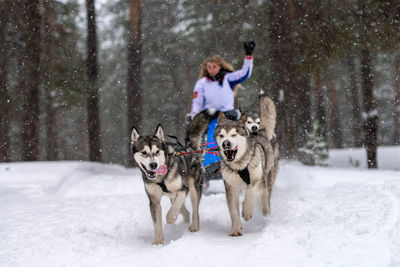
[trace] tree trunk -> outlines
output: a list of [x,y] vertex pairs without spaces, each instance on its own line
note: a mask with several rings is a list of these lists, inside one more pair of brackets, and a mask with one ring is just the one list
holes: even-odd
[[314,94],[315,100],[316,118],[319,122],[320,127],[318,132],[317,133],[318,136],[324,137],[325,140],[327,140],[327,129],[326,120],[325,105],[323,89],[322,84],[321,75],[319,70],[317,70],[313,75],[315,89]]
[[6,27],[8,19],[8,15],[7,6],[5,1],[0,2],[0,115],[0,162],[7,162],[11,160],[10,153],[10,143],[8,134],[9,132],[9,114],[10,116],[9,107],[9,100],[7,83],[8,65],[8,46],[5,38],[6,36]]
[[352,112],[352,120],[351,125],[352,123],[353,145],[356,147],[361,147],[363,142],[362,137],[362,122],[361,113],[362,115],[361,108],[359,103],[360,95],[358,90],[357,81],[357,77],[354,59],[354,56],[350,53],[346,56],[349,75],[350,90],[351,94]]
[[[139,131],[143,128],[141,126],[142,108],[141,74],[142,49],[141,28],[141,0],[129,0],[129,23],[128,29],[129,33],[128,54],[128,74],[127,97],[128,121],[129,137],[131,128],[134,125]],[[132,153],[129,151],[129,165],[134,167],[134,161]]]
[[364,143],[367,153],[367,160],[368,168],[377,168],[377,132],[378,124],[377,126],[378,115],[375,98],[373,94],[374,81],[373,80],[373,72],[371,60],[371,55],[369,49],[363,48],[361,52],[362,78],[362,89],[364,98],[363,100],[365,113],[364,128],[364,134],[365,138]]
[[296,123],[296,99],[293,91],[294,89],[293,54],[291,42],[291,25],[288,19],[290,13],[289,11],[290,7],[287,1],[279,0],[270,2],[269,26],[270,24],[269,35],[271,47],[270,52],[272,85],[273,98],[276,103],[277,113],[277,120],[281,122],[277,124],[277,131],[278,141],[281,146],[281,153],[288,158],[294,158],[296,151],[296,146],[295,137],[297,129],[295,125]]
[[88,113],[88,122],[89,144],[89,161],[102,161],[101,153],[100,136],[100,124],[99,111],[97,82],[98,78],[97,53],[96,21],[95,9],[94,0],[86,0],[87,14],[88,26],[87,49],[88,54],[87,57],[87,62],[88,90],[88,101],[87,105]]
[[23,160],[28,161],[34,161],[39,159],[39,114],[40,110],[39,105],[40,66],[41,38],[40,25],[41,27],[41,18],[39,6],[39,0],[26,1],[23,9],[24,15],[24,19],[30,23],[26,23],[24,29],[25,53],[23,59],[23,65],[21,77],[23,77],[22,85],[21,89],[24,95],[23,114],[23,141],[24,145],[23,154]]
[[[184,123],[185,119],[185,110],[184,104],[185,102],[183,97],[184,95],[182,81],[181,83],[182,78],[177,75],[179,73],[173,73],[171,74],[173,82],[173,85],[176,90],[175,111],[175,118],[174,118],[172,123],[176,124],[175,125],[175,134],[178,138],[179,140],[183,140],[183,135],[184,131],[181,130],[185,127]],[[176,62],[178,65],[178,59],[174,54],[172,57],[172,61]]]
[[332,145],[333,148],[343,148],[342,134],[339,111],[339,106],[337,94],[333,77],[330,77],[328,83],[328,91],[330,103],[330,129]]
[[[170,72],[172,80],[172,85],[175,90],[175,100],[174,115],[170,125],[173,125],[173,133],[179,140],[183,140],[184,131],[181,130],[185,128],[184,122],[185,120],[185,111],[186,109],[184,105],[185,101],[184,96],[182,73],[180,71],[180,66],[182,66],[182,60],[185,56],[185,52],[182,48],[176,34],[172,32],[170,32],[167,38],[169,47],[176,47],[169,50],[170,56],[170,61],[168,65],[170,68]],[[171,29],[176,25],[176,7],[175,3],[171,2],[168,6],[168,28]]]
[[394,69],[395,67],[394,74],[395,72],[393,89],[394,97],[394,102],[393,113],[395,129],[394,136],[393,140],[395,145],[399,145],[400,143],[400,53],[398,53],[395,60]]
[[304,77],[300,82],[299,86],[298,105],[297,119],[299,127],[299,136],[297,140],[297,147],[304,147],[306,143],[307,135],[312,132],[311,106],[311,93],[310,82],[308,77]]
[[53,4],[53,0],[43,1],[43,11],[44,29],[42,57],[42,67],[44,82],[43,80],[46,100],[46,120],[45,124],[46,134],[46,160],[50,161],[59,159],[58,154],[57,133],[56,110],[53,106],[53,100],[52,93],[53,85],[52,81],[56,78],[54,72],[55,60],[57,56],[52,52],[55,46],[56,46],[54,37],[55,31],[55,22]]

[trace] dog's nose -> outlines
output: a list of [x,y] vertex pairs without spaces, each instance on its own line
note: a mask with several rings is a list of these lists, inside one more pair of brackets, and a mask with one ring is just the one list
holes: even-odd
[[149,167],[153,170],[157,169],[157,163],[155,162],[151,162],[149,165]]
[[258,130],[258,127],[256,126],[252,126],[251,129],[254,133],[255,132]]
[[222,145],[224,149],[231,149],[231,142],[228,140],[224,140],[226,141],[223,141]]

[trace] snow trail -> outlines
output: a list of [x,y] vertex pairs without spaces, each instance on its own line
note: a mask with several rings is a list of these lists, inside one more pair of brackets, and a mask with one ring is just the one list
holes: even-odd
[[[282,162],[280,171],[272,197],[272,214],[264,218],[257,206],[252,221],[243,223],[244,236],[233,238],[228,236],[231,225],[222,182],[213,180],[209,190],[213,193],[202,197],[200,205],[200,232],[191,233],[181,217],[172,225],[165,225],[165,216],[170,204],[167,198],[162,199],[165,246],[152,246],[153,227],[140,173],[137,169],[127,169],[121,166],[82,162],[0,163],[0,266],[188,266],[244,266],[400,266],[400,172],[393,168],[386,170],[367,170],[363,168],[332,168],[307,167],[295,162]],[[190,201],[186,200],[186,205],[190,211]]]

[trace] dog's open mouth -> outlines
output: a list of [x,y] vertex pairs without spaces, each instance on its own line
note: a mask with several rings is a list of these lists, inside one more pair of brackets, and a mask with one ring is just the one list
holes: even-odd
[[156,171],[149,170],[144,166],[145,165],[141,163],[141,165],[144,171],[145,171],[148,178],[153,179],[156,177]]
[[231,162],[235,159],[238,149],[237,145],[234,149],[227,149],[223,151],[227,161],[230,162]]

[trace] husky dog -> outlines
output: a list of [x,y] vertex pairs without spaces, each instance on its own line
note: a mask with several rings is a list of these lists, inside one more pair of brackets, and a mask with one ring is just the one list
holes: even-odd
[[195,232],[199,230],[199,216],[198,209],[202,191],[202,179],[204,170],[198,157],[191,154],[183,156],[177,156],[173,146],[165,142],[163,130],[159,124],[154,135],[146,136],[141,136],[135,127],[132,128],[131,137],[131,146],[134,158],[141,170],[146,193],[150,201],[150,210],[154,226],[154,240],[153,244],[162,244],[164,240],[162,228],[162,214],[160,200],[163,195],[170,197],[171,203],[171,207],[167,213],[166,220],[168,224],[174,223],[180,213],[186,223],[190,222],[190,214],[184,204],[188,191],[191,199],[193,213],[192,216],[192,223],[189,228],[190,232]]
[[252,111],[248,111],[247,113],[246,111],[247,117],[247,119],[245,123],[245,126],[249,132],[253,135],[257,135],[260,128],[260,124],[261,120],[260,115],[258,112]]
[[[246,111],[247,117],[245,124],[245,126],[250,133],[254,135],[257,134],[261,134],[265,136],[271,141],[275,136],[274,132],[276,121],[276,112],[274,104],[271,98],[269,97],[261,90],[259,97],[259,112],[253,111]],[[261,114],[263,114],[263,118],[261,121]]]
[[274,115],[268,114],[262,109],[261,121],[260,125],[266,125],[261,134],[254,135],[245,127],[248,117],[245,113],[240,121],[232,121],[225,118],[224,114],[221,113],[218,118],[218,125],[215,131],[215,139],[220,149],[222,175],[224,182],[228,207],[232,223],[232,228],[229,236],[238,236],[242,235],[242,228],[239,210],[239,197],[240,189],[245,189],[245,196],[242,206],[242,216],[245,221],[250,220],[253,214],[255,200],[261,196],[262,204],[262,211],[264,216],[270,213],[271,208],[270,203],[272,188],[276,178],[278,170],[278,148],[274,136],[274,129],[268,128],[275,125],[275,108],[271,99],[268,97],[268,103],[273,105],[266,108]]

